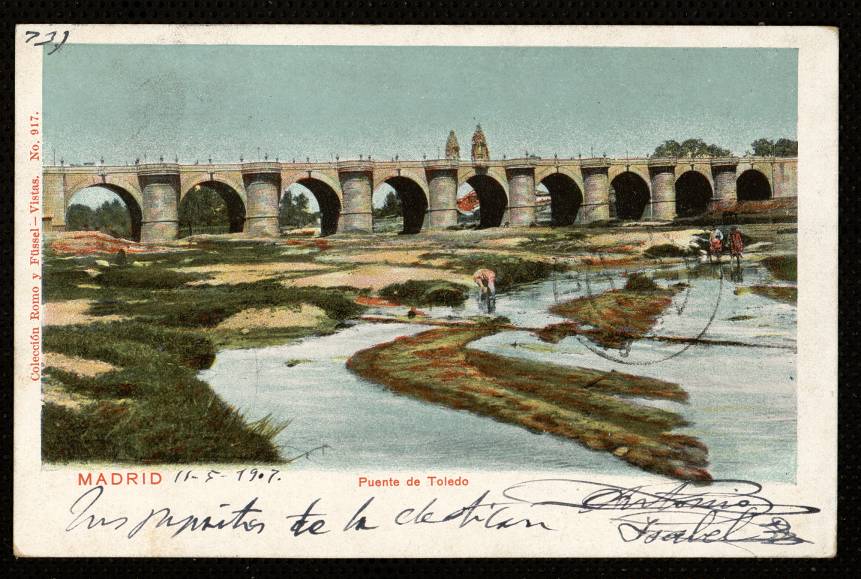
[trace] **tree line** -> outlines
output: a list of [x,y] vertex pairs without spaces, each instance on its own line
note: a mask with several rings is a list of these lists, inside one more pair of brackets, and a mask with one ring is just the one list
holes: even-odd
[[130,238],[132,234],[132,224],[128,209],[120,199],[116,198],[110,201],[106,201],[96,208],[81,204],[72,204],[69,208],[66,218],[66,230],[71,231],[99,231],[115,237]]
[[[704,140],[691,138],[680,142],[673,140],[667,140],[657,146],[653,154],[654,157],[668,157],[673,158],[693,156],[704,156],[723,157],[732,155],[731,151],[714,144],[708,144]],[[760,138],[753,141],[749,153],[756,156],[798,157],[798,141],[785,138],[775,140],[764,138]]]

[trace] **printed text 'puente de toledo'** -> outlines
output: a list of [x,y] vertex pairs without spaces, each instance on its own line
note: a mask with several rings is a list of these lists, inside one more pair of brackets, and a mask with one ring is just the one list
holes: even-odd
[[229,163],[201,163],[157,162],[115,166],[96,164],[48,166],[44,168],[45,224],[47,231],[63,231],[72,196],[82,189],[98,185],[116,192],[130,209],[134,237],[144,242],[162,242],[177,238],[179,206],[186,195],[197,186],[208,185],[218,190],[231,212],[231,230],[257,236],[279,236],[279,204],[283,193],[296,182],[310,189],[321,209],[321,233],[373,232],[373,191],[383,182],[395,189],[403,207],[404,231],[439,230],[458,225],[457,191],[466,183],[476,192],[480,203],[480,227],[527,226],[536,222],[537,196],[549,195],[553,223],[557,225],[584,224],[612,219],[667,221],[683,215],[734,205],[738,201],[797,197],[797,159],[776,157],[698,157],[664,158],[552,157],[492,158],[484,132],[479,125],[472,136],[470,160],[463,160],[454,130],[448,135],[444,159],[380,160],[362,156],[356,159],[321,162],[286,162],[267,159]]

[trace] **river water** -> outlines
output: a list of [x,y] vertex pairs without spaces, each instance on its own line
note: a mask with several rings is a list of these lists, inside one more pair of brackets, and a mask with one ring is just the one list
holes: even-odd
[[[392,393],[383,386],[363,380],[346,369],[345,362],[356,351],[428,328],[419,325],[361,323],[332,335],[310,338],[289,345],[219,352],[212,367],[199,375],[223,398],[252,420],[268,415],[290,423],[276,440],[287,458],[327,445],[294,462],[292,468],[353,470],[413,469],[421,471],[469,472],[479,470],[573,471],[598,474],[637,473],[637,469],[605,452],[592,451],[574,442]],[[787,482],[795,481],[796,432],[795,307],[737,289],[759,283],[776,283],[762,267],[746,266],[743,281],[731,281],[726,264],[722,273],[717,268],[689,278],[690,289],[680,292],[652,331],[658,336],[682,336],[776,346],[772,348],[717,345],[686,345],[646,339],[635,342],[628,351],[606,350],[576,335],[555,344],[545,344],[526,331],[503,332],[475,342],[471,347],[506,356],[650,376],[680,384],[690,395],[687,402],[637,400],[679,412],[691,425],[673,431],[698,436],[709,447],[710,471],[714,477]],[[622,273],[564,275],[497,296],[496,312],[518,325],[532,327],[563,321],[546,310],[555,303],[624,285]],[[435,308],[426,310],[432,318],[456,318],[481,313],[483,306],[475,297],[459,308]]]

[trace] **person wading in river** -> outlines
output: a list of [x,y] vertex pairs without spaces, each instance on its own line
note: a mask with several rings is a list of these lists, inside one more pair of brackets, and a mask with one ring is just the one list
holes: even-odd
[[479,269],[474,273],[473,278],[474,282],[477,284],[480,291],[480,296],[483,300],[486,294],[489,299],[495,299],[495,272],[489,269]]
[[736,226],[732,226],[729,236],[729,241],[731,256],[731,262],[734,257],[739,268],[740,266],[740,261],[744,248],[744,244],[742,234],[740,230]]
[[493,270],[483,268],[476,271],[473,276],[474,282],[478,285],[479,291],[479,302],[486,305],[488,314],[495,312],[495,279],[496,275]]
[[719,227],[715,227],[713,231],[710,232],[709,239],[708,253],[709,261],[712,262],[712,256],[716,254],[718,263],[720,263],[720,259],[723,248],[723,235]]

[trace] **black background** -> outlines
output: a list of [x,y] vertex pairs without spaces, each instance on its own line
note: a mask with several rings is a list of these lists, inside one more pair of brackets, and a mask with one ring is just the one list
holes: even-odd
[[[503,0],[498,2],[365,0],[361,2],[233,0],[117,0],[52,2],[0,0],[3,27],[0,36],[0,96],[4,109],[0,145],[4,166],[0,196],[0,265],[6,290],[0,296],[3,363],[0,373],[0,411],[2,415],[2,467],[0,538],[7,577],[198,575],[203,573],[246,579],[267,575],[302,576],[379,575],[393,573],[407,576],[430,575],[441,578],[486,574],[522,577],[620,576],[653,576],[678,575],[687,577],[828,575],[856,571],[859,553],[857,513],[859,474],[856,456],[861,449],[857,433],[859,375],[854,352],[856,329],[859,234],[857,188],[854,173],[858,164],[856,142],[859,120],[853,101],[861,70],[857,57],[858,29],[855,3],[848,1],[679,1],[558,1],[534,2]],[[12,554],[12,332],[14,119],[14,28],[16,23],[160,23],[164,24],[243,23],[492,24],[506,24],[801,25],[837,26],[840,32],[840,290],[839,473],[838,556],[834,559],[687,559],[665,560],[629,559],[393,560],[92,559],[15,559]],[[579,545],[571,544],[572,553],[583,552]]]

